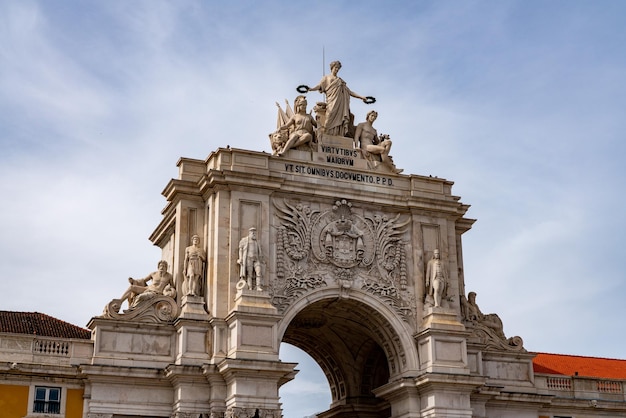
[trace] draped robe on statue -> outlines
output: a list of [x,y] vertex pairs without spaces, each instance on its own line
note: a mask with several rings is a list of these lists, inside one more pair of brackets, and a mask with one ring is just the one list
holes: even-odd
[[339,77],[329,75],[325,75],[320,82],[321,92],[326,94],[326,101],[327,105],[326,110],[325,132],[331,135],[346,136],[348,132],[348,127],[350,119],[350,91],[344,80]]

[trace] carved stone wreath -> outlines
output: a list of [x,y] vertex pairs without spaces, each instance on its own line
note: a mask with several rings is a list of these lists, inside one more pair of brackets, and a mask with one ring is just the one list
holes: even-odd
[[312,290],[326,286],[337,285],[343,293],[353,288],[358,288],[376,296],[393,308],[406,320],[415,313],[415,300],[407,285],[406,243],[401,239],[410,220],[399,222],[400,214],[392,218],[382,215],[361,216],[353,212],[351,203],[343,199],[335,202],[330,209],[324,211],[314,210],[304,203],[293,204],[287,200],[275,203],[280,224],[277,233],[276,258],[276,280],[269,285],[273,303],[281,313],[293,302]]

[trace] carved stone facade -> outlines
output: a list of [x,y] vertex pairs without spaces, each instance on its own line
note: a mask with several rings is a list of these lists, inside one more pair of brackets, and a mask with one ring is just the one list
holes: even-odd
[[[335,98],[317,107],[317,123],[306,111],[304,95],[297,98],[297,116],[285,114],[281,126],[287,132],[271,134],[273,153],[220,148],[203,160],[180,158],[178,178],[170,180],[163,193],[167,201],[162,220],[149,239],[163,251],[158,271],[141,280],[129,279],[130,285],[120,299],[112,299],[101,315],[90,320],[92,353],[68,361],[62,372],[84,386],[84,416],[94,418],[132,417],[281,418],[280,386],[296,377],[296,364],[279,361],[280,342],[287,342],[304,350],[319,364],[328,381],[332,402],[320,417],[414,418],[455,417],[536,417],[549,409],[554,396],[535,386],[530,353],[526,352],[520,337],[506,338],[499,315],[481,313],[472,291],[466,300],[461,237],[475,221],[464,216],[469,207],[452,194],[452,182],[434,177],[401,174],[389,157],[391,142],[387,136],[378,139],[371,111],[367,123],[355,127],[347,104],[352,96],[370,103],[375,99],[353,94],[337,76],[340,64],[331,64],[332,73],[313,89],[303,86],[300,92],[337,90]],[[372,155],[380,157],[380,164],[372,164]]]
[[[467,386],[481,379],[471,375],[467,361],[465,331],[460,313],[464,284],[457,272],[462,268],[460,237],[474,222],[463,217],[468,207],[451,194],[451,182],[439,178],[372,172],[367,160],[352,148],[352,139],[325,135],[312,151],[288,149],[279,155],[222,148],[203,160],[180,159],[180,177],[171,181],[164,193],[168,201],[163,220],[150,239],[163,250],[161,258],[169,264],[177,294],[176,303],[164,309],[158,305],[175,299],[161,294],[152,301],[120,313],[120,299],[111,301],[101,318],[94,318],[90,325],[94,332],[94,361],[84,372],[92,386],[90,413],[107,413],[113,409],[132,416],[133,405],[105,399],[102,381],[120,367],[130,367],[139,377],[144,369],[163,369],[167,384],[137,388],[139,398],[153,392],[173,406],[172,417],[198,414],[229,417],[281,417],[278,388],[295,376],[294,365],[279,361],[279,346],[283,340],[305,350],[317,361],[328,378],[333,401],[326,416],[388,416],[410,400],[393,401],[399,388],[376,396],[376,389],[431,370],[457,373]],[[438,248],[449,273],[449,301],[441,308],[447,322],[453,325],[453,336],[436,328],[441,315],[425,305],[425,265]],[[189,295],[181,286],[187,278],[184,271],[193,237],[194,244],[205,243],[200,252],[207,260],[199,295]],[[255,259],[243,270],[246,249],[254,238]],[[253,285],[242,279],[250,275],[259,281]],[[441,347],[448,353],[444,362],[439,358]],[[422,359],[422,352],[435,355],[431,360]],[[463,394],[469,403],[470,391]]]
[[[626,415],[626,402],[599,397],[593,409],[605,415],[586,414],[590,404],[576,399],[563,402],[545,377],[536,380],[532,367],[533,354],[526,352],[520,337],[507,338],[499,315],[480,312],[474,291],[465,296],[461,237],[474,223],[463,216],[468,208],[451,193],[451,181],[414,175],[375,175],[358,153],[352,155],[349,139],[324,136],[316,151],[289,150],[281,156],[243,150],[219,149],[204,160],[180,159],[180,177],[171,181],[163,192],[167,199],[164,217],[152,236],[169,268],[132,283],[123,297],[108,304],[103,315],[91,319],[92,340],[55,342],[41,339],[31,342],[1,337],[0,348],[8,362],[0,370],[9,382],[19,376],[41,376],[44,369],[82,405],[82,417],[235,418],[282,418],[279,388],[296,376],[296,364],[279,361],[280,342],[296,345],[310,355],[326,375],[332,400],[320,417],[429,417],[531,418],[559,416],[559,411],[575,411],[579,417]],[[184,289],[190,245],[200,245],[203,263],[199,295]],[[253,228],[256,255],[245,272],[261,282],[253,286],[242,277],[243,247]],[[148,292],[147,277],[157,280],[157,288],[124,311],[122,301],[136,291]],[[428,278],[440,278],[446,284],[438,307],[429,291]],[[44,352],[53,357],[39,365]],[[575,396],[590,396],[587,389]]]

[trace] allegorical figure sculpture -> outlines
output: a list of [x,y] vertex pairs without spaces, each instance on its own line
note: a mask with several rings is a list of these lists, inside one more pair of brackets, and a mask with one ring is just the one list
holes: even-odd
[[248,236],[241,239],[239,243],[239,254],[237,262],[239,266],[239,275],[242,280],[246,281],[249,290],[255,289],[261,291],[261,274],[262,266],[261,264],[262,256],[260,244],[257,239],[257,233],[256,228],[250,228]]
[[206,254],[200,246],[200,239],[198,235],[192,235],[192,245],[187,247],[185,251],[185,257],[184,261],[183,274],[185,278],[187,295],[195,296],[201,294],[201,284],[204,277],[204,264],[206,261]]
[[503,339],[506,339],[503,329],[503,323],[497,314],[488,314],[486,315],[482,313],[476,302],[477,293],[469,291],[467,301],[463,303],[465,311],[465,319],[468,321],[481,324],[495,331],[498,336]]
[[467,328],[472,331],[470,338],[475,338],[488,346],[510,350],[525,352],[522,338],[518,336],[507,338],[504,333],[502,321],[498,315],[494,313],[486,314],[482,313],[476,302],[476,292],[469,292],[467,298],[463,295],[461,298],[462,315],[466,323]]
[[350,97],[361,99],[366,103],[373,103],[374,99],[362,96],[350,90],[344,80],[337,76],[342,64],[338,61],[332,61],[330,65],[331,74],[325,75],[321,80],[319,84],[311,88],[306,88],[307,91],[318,91],[326,95],[326,108],[324,128],[325,133],[330,135],[345,136],[351,136],[351,129],[353,125],[353,116],[350,111]]
[[434,249],[433,257],[428,261],[426,274],[425,285],[427,289],[427,297],[432,297],[434,302],[434,307],[440,307],[447,284],[447,277],[444,264],[440,257],[440,253],[438,249]]
[[310,114],[306,113],[307,103],[305,96],[300,95],[295,98],[294,105],[295,113],[279,130],[283,131],[292,126],[294,127],[293,131],[284,145],[277,155],[281,155],[288,150],[313,141],[314,136],[314,132],[313,128],[318,126],[315,120]]
[[357,125],[354,137],[354,146],[361,149],[364,157],[369,161],[377,160],[388,168],[391,172],[400,173],[403,171],[396,168],[389,154],[392,143],[388,135],[383,135],[379,138],[377,131],[373,126],[374,121],[378,118],[378,114],[374,109],[366,114],[366,121]]
[[131,309],[140,304],[142,301],[147,300],[159,295],[169,296],[173,298],[177,295],[174,285],[173,276],[167,272],[168,263],[162,259],[158,264],[158,271],[151,273],[143,279],[136,280],[132,278],[128,279],[130,285],[120,298],[119,307],[126,300],[128,300],[128,304]]

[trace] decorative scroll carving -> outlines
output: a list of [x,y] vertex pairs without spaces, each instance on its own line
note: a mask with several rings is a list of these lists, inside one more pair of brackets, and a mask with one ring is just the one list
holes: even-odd
[[523,346],[523,338],[516,336],[509,338],[501,338],[493,329],[479,323],[467,327],[471,332],[471,333],[467,340],[477,342],[484,346],[488,350],[504,350],[511,351],[526,352]]
[[114,299],[106,305],[103,313],[103,317],[107,318],[125,320],[132,320],[142,322],[151,322],[155,323],[164,322],[172,322],[178,315],[178,307],[175,300],[169,296],[159,295],[154,295],[154,297],[145,301],[133,308],[128,310],[123,313],[119,313],[122,303],[122,299]]
[[320,211],[303,204],[292,204],[286,200],[281,204],[275,203],[280,224],[277,234],[276,259],[276,279],[271,288],[272,302],[281,313],[294,301],[313,289],[334,284],[338,286],[342,296],[354,288],[359,288],[378,297],[393,308],[406,320],[415,310],[415,298],[408,289],[407,282],[406,245],[402,238],[409,220],[400,223],[400,214],[392,218],[382,215],[360,216],[352,210],[352,204],[345,200],[339,200],[328,210]]

